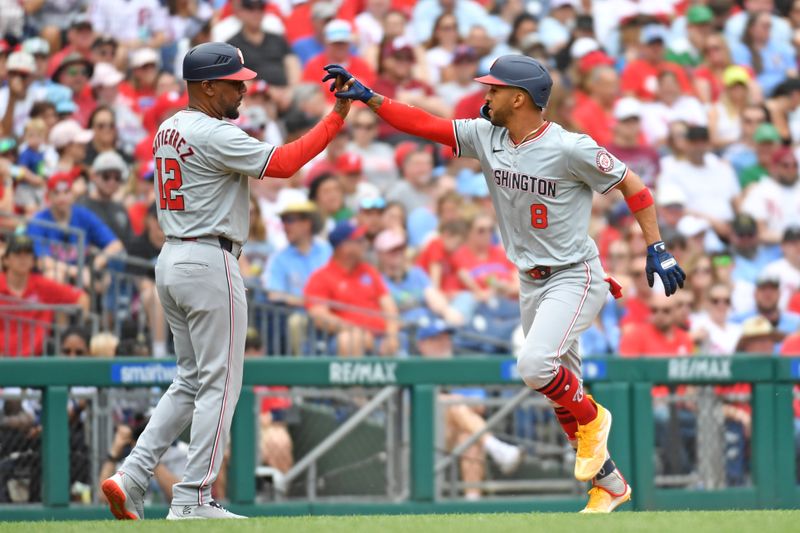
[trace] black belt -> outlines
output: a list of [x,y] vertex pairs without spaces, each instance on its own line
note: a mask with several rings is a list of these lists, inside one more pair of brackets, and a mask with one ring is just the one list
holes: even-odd
[[563,270],[570,268],[576,265],[577,263],[566,264],[568,265],[554,266],[535,266],[526,273],[534,279],[540,280],[549,278],[551,275]]
[[[234,242],[226,237],[220,236],[216,236],[217,239],[221,248],[233,254],[238,259],[241,254],[241,247],[237,243],[236,247],[237,249],[235,254],[234,251]],[[197,237],[181,237],[180,240],[185,241],[197,241],[201,238]],[[209,238],[214,238],[214,236],[210,236]]]

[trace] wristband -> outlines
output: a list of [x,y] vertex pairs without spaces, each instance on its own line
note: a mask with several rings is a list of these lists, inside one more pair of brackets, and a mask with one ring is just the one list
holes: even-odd
[[106,460],[115,464],[119,462],[120,458],[112,456],[109,452],[106,457]]
[[626,202],[631,212],[635,213],[653,205],[654,201],[651,193],[649,189],[646,187],[640,191],[626,198]]

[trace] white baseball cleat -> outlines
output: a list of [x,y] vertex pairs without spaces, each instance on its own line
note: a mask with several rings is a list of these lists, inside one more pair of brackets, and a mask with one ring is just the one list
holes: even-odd
[[213,500],[211,503],[202,505],[171,505],[166,520],[200,519],[244,519],[248,517],[235,514],[227,510]]
[[102,483],[101,488],[108,501],[111,512],[118,520],[140,520],[144,518],[144,509],[143,504],[144,490],[137,486],[130,477],[119,471]]

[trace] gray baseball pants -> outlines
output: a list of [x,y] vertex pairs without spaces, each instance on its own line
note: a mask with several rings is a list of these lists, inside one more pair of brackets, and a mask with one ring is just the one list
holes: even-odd
[[191,432],[187,463],[183,479],[173,487],[173,505],[202,505],[211,502],[211,486],[219,473],[227,445],[231,423],[241,389],[247,320],[247,306],[244,286],[236,258],[217,244],[214,239],[201,239],[197,242],[168,240],[160,253],[156,268],[156,285],[174,340],[178,369],[177,376],[157,405],[147,426],[121,469],[142,487],[146,487],[161,456],[191,422]]

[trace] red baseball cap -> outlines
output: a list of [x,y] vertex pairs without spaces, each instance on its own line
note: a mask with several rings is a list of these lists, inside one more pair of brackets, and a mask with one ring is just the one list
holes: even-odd
[[336,171],[341,174],[360,174],[362,170],[362,159],[360,155],[353,153],[346,153],[348,152],[342,154],[336,159],[335,164]]
[[59,172],[52,175],[49,179],[47,185],[48,191],[52,191],[65,192],[71,188],[74,180],[74,176],[72,172]]

